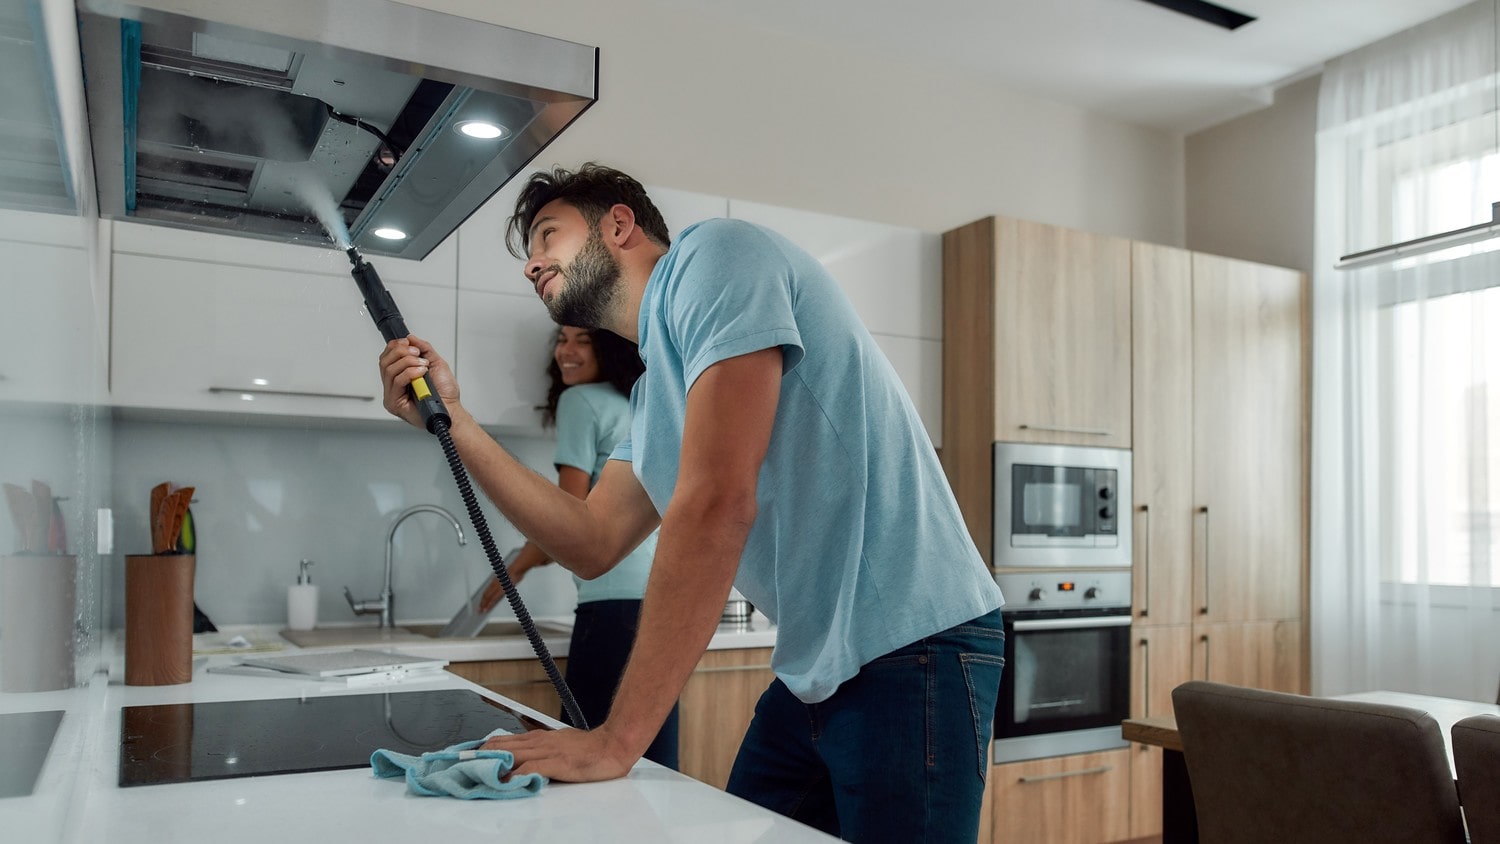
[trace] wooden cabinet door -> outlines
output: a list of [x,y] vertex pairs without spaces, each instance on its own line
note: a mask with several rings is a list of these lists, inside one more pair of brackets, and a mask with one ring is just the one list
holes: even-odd
[[992,829],[997,839],[1014,844],[1100,844],[1128,838],[1130,790],[1129,748],[1099,753],[1071,755],[992,766],[990,771],[993,806]]
[[681,772],[721,789],[726,786],[740,744],[753,716],[755,704],[774,678],[770,668],[771,648],[707,651],[682,692],[679,703],[679,755]]
[[1193,674],[1195,678],[1240,686],[1293,693],[1305,693],[1303,662],[1302,622],[1298,619],[1283,621],[1194,625]]
[[1133,607],[1136,625],[1184,624],[1191,620],[1193,475],[1192,253],[1184,250],[1135,242],[1132,246],[1132,311],[1133,499]]
[[993,563],[993,476],[992,445],[995,439],[996,352],[995,347],[995,240],[996,218],[985,218],[945,233],[943,237],[942,452],[942,465],[972,538],[986,563]]
[[995,440],[1130,448],[1131,444],[1131,360],[1124,351],[1131,348],[1131,246],[1128,240],[1000,217],[995,221]]
[[[448,670],[455,675],[460,676],[551,718],[560,718],[562,705],[554,687],[540,664],[533,659],[449,663]],[[565,671],[566,657],[554,657],[559,672]]]
[[[1131,717],[1157,717],[1172,715],[1171,690],[1192,678],[1192,629],[1189,624],[1170,626],[1136,626],[1133,630]],[[1132,744],[1130,750],[1131,789],[1130,804],[1130,838],[1140,838],[1160,835],[1162,830],[1161,791],[1162,748],[1141,744]]]
[[1193,678],[1193,649],[1192,628],[1189,624],[1159,627],[1134,627],[1132,633],[1135,646],[1132,657],[1130,717],[1138,718],[1172,716],[1171,693],[1177,686]]
[[1200,254],[1193,255],[1193,436],[1195,510],[1195,614],[1208,622],[1270,620],[1300,618],[1304,590],[1304,550],[1306,546],[1304,276],[1293,271]]

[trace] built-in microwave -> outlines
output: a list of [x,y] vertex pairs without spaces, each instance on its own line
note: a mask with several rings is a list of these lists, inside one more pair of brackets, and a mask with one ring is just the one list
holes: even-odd
[[994,474],[994,532],[993,565],[997,568],[1063,567],[1076,568],[1131,566],[1131,451],[1124,449],[997,442],[993,446]]

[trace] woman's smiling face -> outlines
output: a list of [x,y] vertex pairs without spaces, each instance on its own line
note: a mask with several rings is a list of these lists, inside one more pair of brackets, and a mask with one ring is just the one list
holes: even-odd
[[601,377],[599,364],[594,352],[592,339],[587,329],[569,326],[564,326],[559,329],[554,346],[554,358],[560,369],[563,382],[570,386],[598,381]]

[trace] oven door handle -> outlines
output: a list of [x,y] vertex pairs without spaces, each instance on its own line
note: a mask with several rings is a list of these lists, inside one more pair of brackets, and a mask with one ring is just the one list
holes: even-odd
[[1010,626],[1016,632],[1075,629],[1128,626],[1132,623],[1129,615],[1118,616],[1032,620],[1020,620],[1012,622]]

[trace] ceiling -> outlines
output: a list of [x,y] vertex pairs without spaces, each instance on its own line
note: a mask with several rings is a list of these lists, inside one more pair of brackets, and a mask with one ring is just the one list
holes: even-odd
[[1472,0],[1216,0],[1220,4],[1258,19],[1231,32],[1141,0],[829,0],[667,0],[677,5],[758,27],[859,51],[875,51],[900,61],[980,75],[1019,91],[1160,130],[1188,134],[1269,105],[1276,86],[1316,72],[1323,62],[1468,4]]

